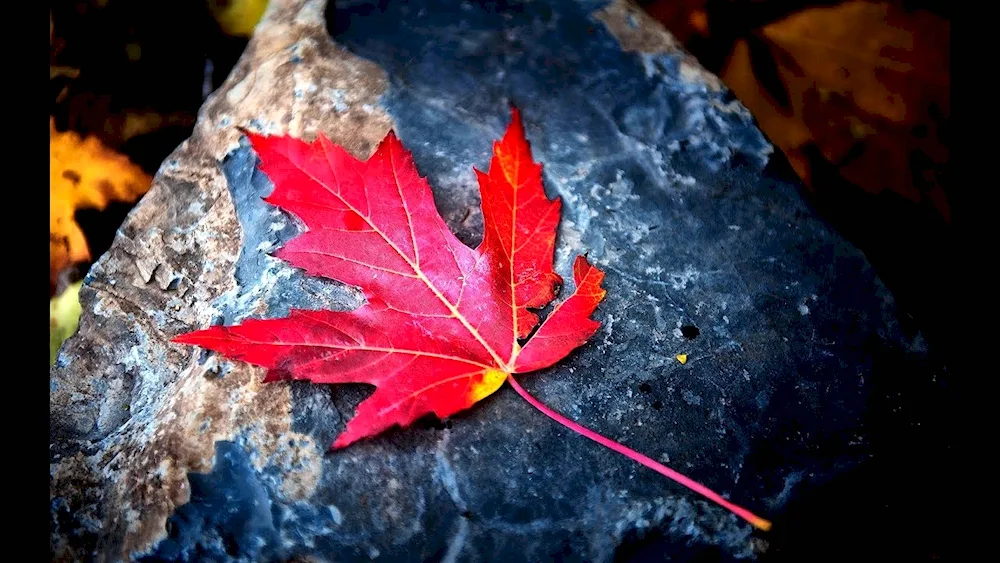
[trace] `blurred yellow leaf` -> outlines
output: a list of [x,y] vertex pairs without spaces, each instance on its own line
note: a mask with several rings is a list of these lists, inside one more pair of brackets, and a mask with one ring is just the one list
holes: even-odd
[[209,7],[214,17],[225,33],[232,36],[249,37],[262,16],[268,4],[268,0],[209,0]]
[[79,301],[79,291],[82,285],[82,280],[69,286],[59,295],[50,300],[50,366],[55,362],[59,349],[64,341],[77,331],[81,308]]
[[112,201],[133,202],[149,189],[152,178],[126,157],[109,149],[94,137],[83,139],[74,132],[57,132],[54,121],[50,120],[50,284],[54,287],[60,271],[72,264],[90,261],[91,257],[85,236],[74,219],[75,210],[84,208],[103,209]]

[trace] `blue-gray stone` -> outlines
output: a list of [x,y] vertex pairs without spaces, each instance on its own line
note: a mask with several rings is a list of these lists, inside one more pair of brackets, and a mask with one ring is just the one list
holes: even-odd
[[[379,103],[433,188],[442,215],[465,243],[476,245],[482,224],[472,167],[487,168],[492,142],[503,134],[512,104],[520,108],[535,158],[544,165],[546,191],[564,200],[556,267],[567,280],[572,258],[583,253],[606,272],[607,297],[596,314],[603,327],[588,343],[555,367],[520,379],[544,403],[581,424],[644,452],[777,523],[772,536],[752,532],[745,522],[646,468],[568,431],[536,411],[507,388],[445,422],[428,419],[323,456],[320,481],[309,498],[289,501],[281,492],[283,465],[254,466],[255,442],[244,435],[216,443],[212,472],[189,474],[191,498],[168,519],[167,536],[142,557],[150,561],[372,561],[692,561],[754,559],[796,548],[797,516],[814,514],[796,502],[869,466],[878,446],[910,421],[907,414],[882,416],[904,406],[905,398],[886,397],[886,383],[906,373],[911,389],[932,390],[936,380],[920,335],[902,330],[892,298],[861,253],[830,229],[802,200],[799,186],[767,168],[772,148],[730,94],[682,77],[678,55],[629,53],[593,15],[605,2],[457,2],[445,0],[403,3],[338,2],[327,14],[333,41],[384,69],[390,86]],[[235,272],[238,290],[220,302],[221,317],[202,321],[231,324],[249,316],[282,317],[291,307],[349,309],[361,303],[358,293],[335,282],[310,278],[264,253],[296,236],[297,223],[260,200],[272,189],[245,143],[222,164],[243,237]],[[367,387],[292,385],[292,429],[326,447],[340,433]],[[52,504],[62,530],[74,529],[65,501]],[[877,516],[828,505],[830,512],[867,521]],[[825,542],[818,550],[841,550]],[[262,289],[260,279],[278,280]]]

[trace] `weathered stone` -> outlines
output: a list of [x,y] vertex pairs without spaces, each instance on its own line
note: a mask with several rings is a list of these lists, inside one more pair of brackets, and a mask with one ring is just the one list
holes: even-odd
[[755,556],[750,529],[742,521],[663,478],[556,425],[506,389],[447,422],[428,421],[332,452],[326,451],[368,388],[261,382],[262,370],[168,342],[176,334],[212,324],[285,315],[290,307],[350,309],[363,302],[360,292],[333,281],[311,279],[266,254],[297,234],[297,223],[260,200],[272,188],[235,127],[312,138],[319,130],[361,158],[393,127],[429,179],[443,217],[467,244],[476,244],[482,223],[472,165],[485,169],[493,140],[503,134],[512,101],[521,109],[536,158],[545,166],[546,190],[566,203],[557,246],[557,267],[564,276],[574,255],[584,253],[607,272],[608,297],[597,312],[604,326],[591,342],[556,367],[524,378],[524,384],[546,403],[585,425],[663,461],[765,516],[779,515],[798,489],[836,474],[872,453],[863,418],[873,383],[886,371],[905,371],[923,379],[921,337],[901,333],[892,301],[861,254],[814,217],[792,185],[763,173],[771,150],[743,108],[651,21],[626,2],[459,3],[447,1],[381,7],[353,2],[329,11],[321,0],[274,0],[232,75],[203,107],[193,136],[163,163],[150,192],[128,218],[110,251],[92,268],[81,293],[84,309],[80,332],[66,343],[51,373],[51,501],[53,557],[58,560],[281,560],[604,561],[655,554],[663,560],[687,560],[710,551],[728,559]]

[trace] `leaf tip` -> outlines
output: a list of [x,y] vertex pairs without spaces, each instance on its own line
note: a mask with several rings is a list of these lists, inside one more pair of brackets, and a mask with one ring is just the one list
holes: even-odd
[[356,440],[356,438],[352,438],[345,432],[338,437],[330,446],[330,451],[334,451],[339,450],[345,448]]
[[526,147],[528,143],[522,121],[520,111],[517,107],[512,104],[510,105],[511,115],[511,119],[502,138],[498,140],[494,143],[494,153],[498,152],[502,146],[513,147],[523,144]]
[[580,254],[575,258],[574,263],[574,270],[580,269],[581,270],[593,267],[588,259],[587,254]]
[[601,286],[605,276],[605,272],[601,270],[590,262],[585,255],[578,255],[573,265],[574,280],[578,288],[585,283],[591,284],[596,288],[600,289],[602,299],[606,292]]
[[265,136],[260,133],[256,132],[244,126],[240,125],[235,125],[234,128],[241,134],[249,139],[253,143],[255,139],[259,139]]
[[398,156],[402,156],[403,160],[408,159],[410,154],[399,138],[394,129],[390,128],[376,147],[375,150],[369,158],[371,160],[376,160],[380,157],[387,158],[394,154]]
[[256,132],[242,126],[234,126],[242,135],[246,137],[249,142],[252,149],[259,155],[267,150],[266,145],[271,141],[273,137]]
[[509,106],[511,114],[511,123],[521,125],[520,111],[515,104],[511,103],[510,102]]
[[384,136],[377,147],[376,151],[380,150],[384,147],[393,147],[397,146],[402,147],[402,144],[398,136],[393,128],[390,128]]
[[195,331],[177,335],[170,339],[171,344],[172,343],[190,345],[195,345],[199,341],[198,337],[202,331]]

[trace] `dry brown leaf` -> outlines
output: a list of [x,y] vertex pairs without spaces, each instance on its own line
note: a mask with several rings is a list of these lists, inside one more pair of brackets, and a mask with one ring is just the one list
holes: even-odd
[[864,112],[897,123],[912,123],[921,118],[923,108],[935,101],[948,105],[949,81],[948,37],[949,23],[925,11],[907,12],[891,4],[855,0],[830,7],[817,7],[793,14],[785,19],[762,28],[762,34],[775,46],[782,49],[819,85],[831,91],[850,96],[854,104]]
[[60,271],[72,264],[91,261],[90,252],[84,235],[74,218],[75,210],[84,208],[103,209],[112,201],[133,202],[148,190],[152,178],[126,157],[107,148],[95,137],[82,138],[73,131],[61,132],[56,130],[54,121],[50,119],[50,285],[54,288]]
[[[781,148],[805,182],[811,184],[811,165],[803,149],[814,145],[825,160],[839,168],[843,178],[875,194],[887,189],[916,202],[927,196],[947,220],[950,212],[933,170],[948,159],[948,150],[934,133],[938,121],[948,120],[950,104],[950,23],[926,11],[907,11],[893,4],[855,0],[834,5],[806,9],[756,30],[755,36],[738,41],[720,77],[756,117],[765,133]],[[778,96],[763,75],[772,70],[780,81]],[[771,58],[753,56],[753,42],[764,46]],[[913,134],[919,130],[930,130],[930,134]]]
[[[732,90],[753,115],[761,129],[783,150],[796,172],[805,182],[809,183],[809,169],[807,161],[800,148],[811,140],[812,134],[802,120],[797,118],[793,110],[785,109],[775,102],[755,76],[750,60],[749,46],[746,41],[738,41],[735,46],[729,61],[721,74],[721,78],[728,88]],[[797,93],[804,93],[806,80],[793,80],[785,82],[793,92],[790,96],[791,100],[802,99]]]

